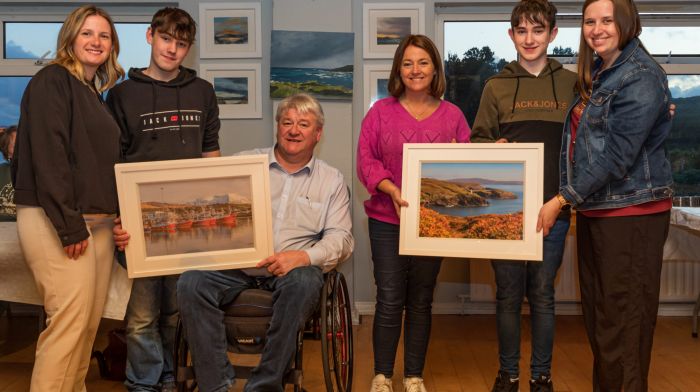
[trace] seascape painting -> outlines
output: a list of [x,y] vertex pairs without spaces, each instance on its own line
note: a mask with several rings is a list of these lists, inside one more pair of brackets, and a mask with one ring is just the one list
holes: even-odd
[[218,45],[242,45],[248,43],[248,17],[214,17],[214,42]]
[[249,93],[248,88],[248,77],[214,77],[213,83],[218,105],[227,104],[248,104],[248,97]]
[[254,233],[251,196],[252,192],[251,178],[247,176],[238,177],[150,183],[140,184],[139,188],[141,213],[147,257],[248,248],[254,247]]
[[376,35],[377,45],[398,45],[403,38],[411,34],[411,17],[378,17],[376,22],[377,24],[377,30]]
[[523,204],[524,163],[501,162],[493,163],[450,162],[446,163],[421,163],[419,237],[515,240],[523,240]]
[[273,99],[286,97],[295,93],[304,92],[312,95],[321,100],[351,100],[353,87],[354,33],[316,32],[273,30],[271,44],[271,67],[270,94]]

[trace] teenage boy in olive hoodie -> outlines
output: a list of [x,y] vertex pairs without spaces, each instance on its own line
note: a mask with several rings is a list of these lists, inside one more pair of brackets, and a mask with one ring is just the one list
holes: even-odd
[[[217,137],[220,126],[218,107],[213,87],[209,82],[197,77],[194,71],[181,66],[195,38],[196,26],[190,15],[181,9],[167,7],[157,11],[145,36],[152,48],[149,66],[145,69],[130,69],[128,79],[110,91],[107,102],[121,129],[121,156],[125,162],[134,162],[221,156]],[[173,351],[177,318],[176,286],[178,275],[134,279],[126,314],[127,365],[125,387],[130,391],[156,391],[169,392],[176,391]],[[116,225],[115,234],[122,226]]]
[[[544,200],[549,200],[558,192],[559,156],[564,120],[574,97],[575,73],[564,69],[560,63],[547,57],[548,45],[557,37],[556,6],[545,0],[523,0],[512,10],[511,27],[508,31],[518,53],[518,61],[511,62],[498,74],[488,80],[483,91],[478,112],[472,130],[471,142],[544,142]],[[561,263],[569,221],[569,211],[563,211],[548,235],[544,238],[542,262],[493,260],[492,265],[496,276],[497,292],[497,322],[500,367],[492,391],[517,392],[519,387],[520,333],[521,305],[526,294],[530,305],[532,329],[532,349],[530,383],[530,391],[553,391],[550,371],[554,334],[554,281]]]

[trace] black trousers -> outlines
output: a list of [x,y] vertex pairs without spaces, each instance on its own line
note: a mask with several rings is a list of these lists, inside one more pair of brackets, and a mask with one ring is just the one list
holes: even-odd
[[668,234],[670,211],[650,215],[622,217],[590,218],[577,213],[577,241],[581,295],[585,326],[594,357],[593,391],[619,391],[632,392],[648,390],[648,377],[655,324],[658,310],[663,247]]

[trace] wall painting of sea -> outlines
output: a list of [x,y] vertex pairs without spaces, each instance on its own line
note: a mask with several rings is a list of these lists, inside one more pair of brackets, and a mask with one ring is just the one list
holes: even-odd
[[239,45],[248,43],[248,17],[214,17],[214,40],[217,45]]
[[524,163],[499,162],[495,163],[421,163],[421,183],[419,237],[519,240],[523,240],[523,201]]
[[214,88],[218,104],[248,104],[248,77],[214,77]]
[[351,100],[353,87],[354,33],[318,32],[309,32],[278,30],[273,30],[271,44],[271,70],[270,95],[273,99],[286,97],[301,92],[308,93],[322,100]]
[[388,88],[388,84],[389,80],[387,79],[379,78],[381,79],[377,79],[377,94],[375,100],[375,101],[389,96]]
[[247,176],[225,178],[147,183],[139,185],[142,221],[143,225],[147,257],[235,249],[250,248],[254,246],[254,236],[251,199],[252,191],[251,179]]
[[377,31],[376,33],[377,45],[398,45],[402,39],[411,33],[411,17],[377,17]]

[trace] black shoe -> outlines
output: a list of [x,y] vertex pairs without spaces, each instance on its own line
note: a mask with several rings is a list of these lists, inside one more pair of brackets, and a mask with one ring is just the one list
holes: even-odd
[[518,392],[519,388],[519,378],[512,378],[507,372],[499,371],[493,386],[491,392]]
[[533,379],[529,380],[530,390],[532,392],[553,392],[554,390],[552,381],[550,376],[546,375],[540,375],[537,379]]

